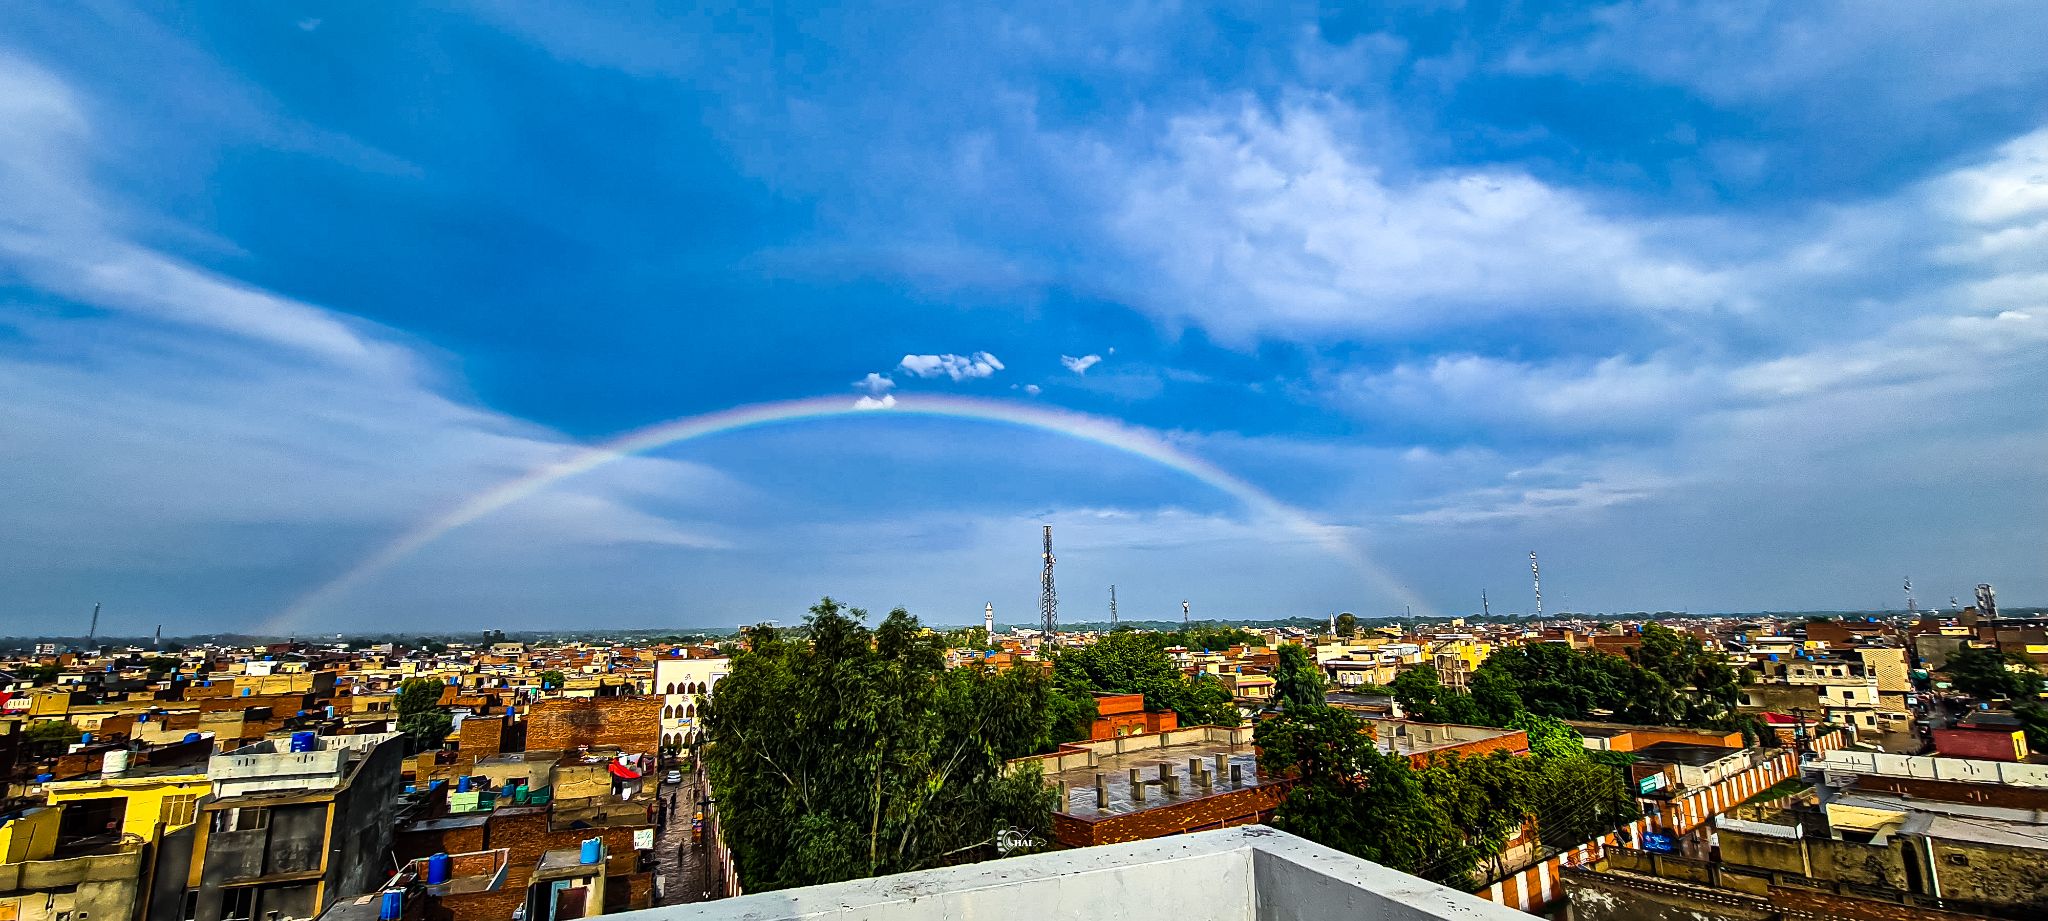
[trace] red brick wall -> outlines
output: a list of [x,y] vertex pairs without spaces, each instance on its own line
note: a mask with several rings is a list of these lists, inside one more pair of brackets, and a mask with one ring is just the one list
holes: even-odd
[[465,757],[473,759],[501,753],[504,728],[503,717],[471,717],[465,719],[459,731],[458,740],[459,749]]
[[630,753],[653,753],[659,748],[661,697],[606,697],[602,698],[553,698],[534,702],[528,713],[527,750],[567,750],[579,747],[614,745]]
[[1283,800],[1290,784],[1282,782],[1251,788],[1226,792],[1138,812],[1090,819],[1057,812],[1053,818],[1053,835],[1062,846],[1077,847],[1150,839],[1188,832],[1255,823],[1267,819]]
[[2020,760],[2019,753],[2021,743],[2017,742],[2018,731],[2009,732],[1990,730],[1946,728],[1932,730],[1936,751],[1943,756],[2012,762]]

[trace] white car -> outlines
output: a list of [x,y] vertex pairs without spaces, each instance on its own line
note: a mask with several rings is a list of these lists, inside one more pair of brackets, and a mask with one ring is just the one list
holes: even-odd
[[681,771],[677,769],[670,769],[665,776],[664,782],[668,784],[679,784],[683,782],[683,776]]

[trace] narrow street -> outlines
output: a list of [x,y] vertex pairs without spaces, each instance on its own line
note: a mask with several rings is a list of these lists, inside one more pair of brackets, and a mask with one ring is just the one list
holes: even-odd
[[712,842],[712,827],[708,817],[700,834],[693,833],[692,820],[696,810],[692,797],[705,788],[701,776],[686,775],[683,783],[662,785],[660,796],[669,817],[657,838],[655,850],[660,897],[656,904],[667,905],[695,903],[721,897],[722,882],[715,873],[707,854]]

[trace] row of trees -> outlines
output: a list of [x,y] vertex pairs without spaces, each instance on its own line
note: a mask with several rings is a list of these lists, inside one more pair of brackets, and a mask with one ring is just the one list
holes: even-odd
[[1738,672],[1696,638],[1653,623],[1644,627],[1641,645],[1624,657],[1595,650],[1577,650],[1563,644],[1527,644],[1495,650],[1470,678],[1467,691],[1445,688],[1437,669],[1426,665],[1404,671],[1387,688],[1415,720],[1508,727],[1523,713],[1559,719],[1604,719],[1627,723],[1739,730],[1754,738],[1762,731],[1753,719],[1739,715],[1734,708],[1739,697]]
[[[1594,761],[1576,731],[1559,719],[1518,708],[1500,711],[1501,722],[1529,732],[1531,757],[1498,752],[1478,757],[1446,756],[1415,769],[1406,756],[1381,750],[1367,721],[1325,703],[1320,675],[1305,648],[1284,646],[1276,679],[1283,712],[1258,724],[1255,734],[1264,770],[1293,772],[1297,780],[1274,818],[1280,827],[1352,854],[1449,885],[1473,887],[1486,866],[1497,875],[1506,845],[1532,820],[1543,844],[1556,848],[1572,847],[1638,817],[1633,795],[1625,777],[1612,766]],[[1438,693],[1432,705],[1457,707],[1445,701],[1472,698]]]

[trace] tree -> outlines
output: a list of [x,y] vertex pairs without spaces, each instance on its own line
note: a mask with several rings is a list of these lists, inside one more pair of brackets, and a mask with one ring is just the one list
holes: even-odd
[[1357,630],[1357,619],[1351,612],[1345,612],[1338,615],[1335,619],[1335,627],[1337,635],[1348,637],[1354,635]]
[[1548,759],[1585,756],[1586,752],[1582,734],[1563,720],[1523,711],[1506,721],[1504,728],[1523,730],[1528,736],[1531,754],[1540,759]]
[[1538,762],[1537,800],[1545,805],[1538,810],[1538,833],[1544,845],[1559,849],[1577,846],[1639,817],[1634,791],[1628,781],[1626,770],[1598,763],[1593,759],[1582,754],[1574,757],[1546,759]]
[[560,670],[550,669],[541,672],[536,676],[543,691],[560,689],[565,686],[566,677]]
[[424,751],[442,748],[452,725],[452,717],[438,704],[446,684],[433,678],[420,677],[408,679],[402,683],[396,696],[395,707],[398,714],[397,729],[407,736],[414,751]]
[[1324,678],[1308,649],[1301,645],[1290,643],[1281,645],[1278,651],[1278,664],[1275,670],[1276,695],[1284,706],[1308,706],[1321,705],[1326,702]]
[[755,628],[702,713],[710,741],[702,756],[712,778],[727,838],[748,891],[754,892],[915,870],[993,855],[999,831],[1014,828],[1035,836],[1047,835],[1055,796],[1032,766],[1008,771],[1004,759],[1035,750],[1049,733],[1051,683],[1038,670],[945,669],[942,638],[925,634],[915,618],[898,608],[872,631],[864,627],[865,613],[825,599],[810,610],[808,642],[783,638],[770,628]]
[[1186,677],[1172,663],[1159,634],[1131,633],[1111,633],[1089,646],[1061,651],[1054,658],[1053,681],[1063,694],[1090,695],[1097,693],[1138,693],[1144,695],[1147,708],[1154,711],[1174,710],[1183,725],[1237,725],[1243,721],[1232,696],[1213,676]]
[[1963,693],[1982,699],[2007,699],[2017,701],[2033,701],[2038,695],[2042,676],[2026,658],[1989,647],[1969,647],[1952,654],[1940,671],[1949,676],[1952,686]]
[[32,745],[48,746],[60,743],[67,744],[79,741],[83,734],[81,729],[73,723],[63,720],[43,720],[31,724],[24,731],[24,740]]

